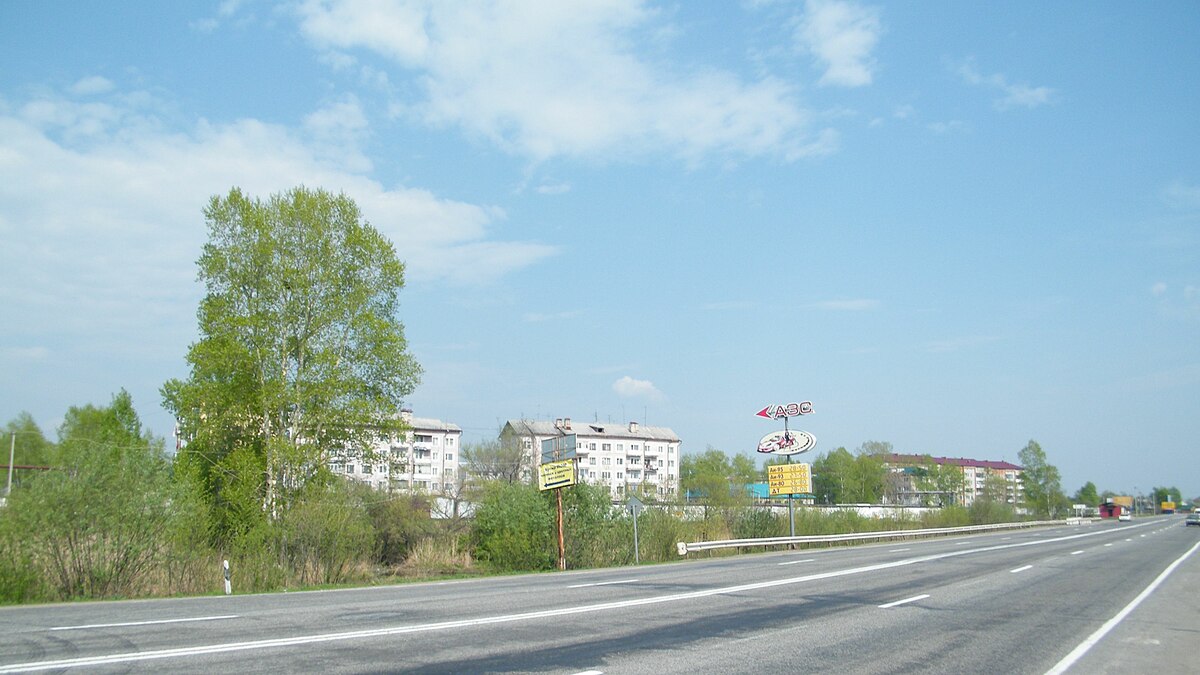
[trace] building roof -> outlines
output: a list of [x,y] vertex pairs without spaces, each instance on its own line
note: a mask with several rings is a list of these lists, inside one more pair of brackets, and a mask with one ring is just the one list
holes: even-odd
[[962,467],[975,467],[999,470],[1023,470],[1023,467],[1003,461],[967,459],[963,458],[931,457],[927,455],[903,454],[893,454],[885,456],[885,462],[898,465],[918,465],[930,462],[940,465],[952,465]]
[[550,420],[508,420],[506,426],[519,436],[541,436],[545,437],[572,434],[583,437],[599,437],[622,438],[668,442],[680,442],[679,438],[671,428],[643,425],[635,422],[630,424],[594,422],[590,423],[570,423],[569,418],[560,423]]
[[431,418],[412,417],[411,419],[406,421],[413,432],[424,431],[457,432],[461,433],[461,429],[458,425]]

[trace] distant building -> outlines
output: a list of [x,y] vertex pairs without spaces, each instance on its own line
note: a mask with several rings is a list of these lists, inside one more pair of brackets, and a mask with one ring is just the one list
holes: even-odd
[[[916,505],[933,499],[941,503],[949,503],[968,506],[987,493],[989,477],[995,489],[1001,492],[1003,502],[1017,506],[1023,501],[1022,467],[1002,461],[892,454],[884,457],[884,462],[892,477],[893,493],[897,503],[905,505]],[[953,468],[961,474],[961,480],[957,480],[945,491],[931,490],[928,485],[922,485],[922,468],[930,465]]]
[[411,410],[404,409],[399,413],[410,429],[402,435],[380,439],[372,449],[374,456],[371,461],[365,461],[361,454],[345,454],[331,458],[330,467],[333,472],[386,491],[424,492],[438,494],[454,491],[461,478],[458,464],[462,432],[458,426],[437,419],[414,417]]
[[682,440],[668,427],[645,426],[635,422],[624,424],[598,422],[573,425],[569,417],[551,421],[509,420],[501,431],[501,442],[516,442],[527,454],[531,466],[536,467],[541,463],[541,441],[552,438],[575,434],[580,481],[607,487],[613,501],[621,501],[627,493],[650,494],[660,499],[674,499],[679,493],[680,448]]

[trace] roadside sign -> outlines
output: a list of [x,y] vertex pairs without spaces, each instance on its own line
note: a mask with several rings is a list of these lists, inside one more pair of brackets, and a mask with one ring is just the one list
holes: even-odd
[[569,434],[545,439],[541,443],[541,459],[542,463],[547,463],[567,459],[574,459],[576,456],[576,434]]
[[539,490],[546,490],[574,485],[577,481],[574,458],[541,464],[538,467]]
[[626,503],[632,515],[636,518],[640,512],[644,510],[644,503],[635,496],[630,494]]
[[804,463],[773,465],[768,467],[769,496],[792,495],[812,495],[811,476],[811,465]]
[[812,401],[803,401],[798,403],[794,402],[786,404],[772,405],[768,405],[756,413],[757,416],[769,419],[785,418],[805,415],[814,413]]
[[796,430],[783,430],[768,434],[761,439],[757,448],[757,452],[767,454],[786,455],[799,454],[813,449],[816,444],[816,437],[809,432]]

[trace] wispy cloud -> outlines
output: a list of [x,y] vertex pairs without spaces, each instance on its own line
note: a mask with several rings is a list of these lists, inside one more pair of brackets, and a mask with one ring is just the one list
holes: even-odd
[[713,154],[743,156],[781,156],[787,160],[831,151],[832,136],[811,129],[811,114],[798,103],[793,85],[770,75],[751,80],[731,71],[704,66],[667,69],[638,55],[631,47],[643,35],[670,36],[676,32],[663,14],[636,0],[616,0],[585,3],[477,3],[377,2],[373,0],[308,0],[297,5],[297,15],[303,35],[318,49],[333,51],[365,49],[387,58],[395,67],[418,75],[423,99],[404,105],[404,110],[436,126],[458,126],[513,153],[539,161],[564,156],[610,158],[619,154],[669,152],[691,163]]
[[825,69],[818,84],[857,87],[871,84],[877,64],[872,54],[883,31],[878,9],[840,0],[808,0],[804,14],[799,22],[796,33],[797,44],[803,49],[813,54]]
[[578,310],[565,311],[553,313],[544,313],[528,312],[523,315],[523,319],[527,322],[532,322],[537,323],[553,321],[561,321],[576,318],[582,315],[582,311]]
[[962,337],[931,341],[925,344],[925,348],[927,352],[939,353],[954,352],[998,341],[1000,340],[1000,336],[968,336]]
[[1200,185],[1189,184],[1181,181],[1174,181],[1162,189],[1162,197],[1165,203],[1174,208],[1190,210],[1200,209]]
[[613,389],[619,396],[630,398],[640,398],[652,401],[659,401],[665,398],[661,391],[658,390],[652,382],[645,380],[637,380],[627,375],[617,380],[613,385]]
[[1033,108],[1050,103],[1055,92],[1052,88],[1044,86],[1033,86],[1022,83],[1011,83],[1005,75],[998,73],[987,75],[980,73],[973,60],[968,59],[958,64],[955,71],[966,83],[999,92],[1000,96],[992,102],[999,111],[1015,107]]
[[830,300],[813,303],[809,306],[816,309],[839,311],[870,311],[880,308],[880,301],[873,299],[847,299],[845,300]]

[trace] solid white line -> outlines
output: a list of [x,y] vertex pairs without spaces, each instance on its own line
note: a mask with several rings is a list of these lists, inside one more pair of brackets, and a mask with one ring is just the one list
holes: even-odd
[[1154,592],[1177,567],[1200,547],[1199,542],[1166,568],[1155,580],[1116,615],[1105,623],[1046,673],[1046,675],[1059,675],[1063,673],[1073,665],[1096,644],[1102,639],[1125,618],[1147,597]]
[[781,566],[798,564],[803,563],[812,562],[816,559],[804,559],[800,560],[781,562],[777,564]]
[[1010,570],[1010,573],[1017,573],[1025,571],[1032,568],[1032,565],[1027,565]]
[[880,608],[890,608],[931,597],[929,594],[922,594],[916,596],[884,604],[877,606]]
[[618,580],[603,582],[589,583],[579,584],[567,586],[567,588],[579,588],[612,585],[618,584],[633,583],[638,581],[638,579],[626,579],[624,580]]
[[603,675],[604,671],[596,670],[589,670],[585,671],[581,671],[576,673],[572,675]]
[[121,627],[151,625],[207,621],[238,618],[238,615],[223,615],[217,616],[186,618],[116,623],[69,626],[52,627],[48,630],[55,631],[78,630],[85,629]]
[[1069,535],[1054,539],[1045,539],[959,550],[883,563],[775,580],[636,599],[567,607],[555,609],[424,624],[408,625],[335,633],[302,635],[291,637],[139,652],[0,665],[0,673],[71,668],[240,651],[286,647],[318,643],[437,631],[589,613],[712,597],[873,572],[978,553],[1027,547],[1103,535],[1105,530]]

